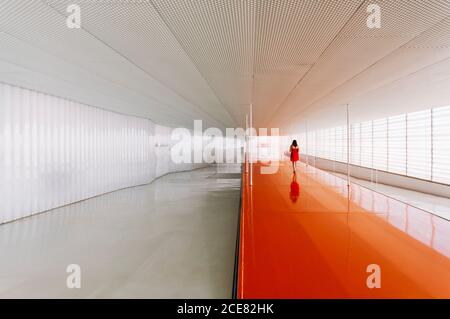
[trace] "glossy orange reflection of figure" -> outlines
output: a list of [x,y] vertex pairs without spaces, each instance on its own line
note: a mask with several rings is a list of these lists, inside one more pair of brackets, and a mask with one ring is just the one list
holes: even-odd
[[298,174],[294,173],[292,179],[292,181],[290,187],[290,198],[293,203],[296,203],[299,197],[300,193],[300,186],[297,181],[297,175]]
[[[253,187],[249,186],[247,173],[243,175],[242,206],[238,292],[238,298],[450,298],[450,222],[352,183],[349,196],[346,181],[331,174],[300,164],[297,170],[297,182],[302,193],[298,196],[286,191],[291,183],[291,163],[282,163],[279,171],[272,175],[262,175],[258,164],[253,165]],[[368,281],[373,264],[381,270],[381,288],[371,288]],[[298,200],[293,204],[292,197]]]

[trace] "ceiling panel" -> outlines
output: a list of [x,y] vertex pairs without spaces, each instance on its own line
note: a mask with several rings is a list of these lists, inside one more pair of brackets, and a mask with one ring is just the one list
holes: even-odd
[[[82,25],[85,30],[128,59],[152,77],[171,89],[191,103],[198,106],[205,112],[229,125],[233,124],[231,117],[212,91],[208,84],[198,71],[196,67],[190,60],[174,36],[149,1],[90,1],[86,0],[79,2],[82,11]],[[74,2],[70,0],[64,1],[58,0],[46,0],[45,2],[63,14],[67,6]]]
[[[384,118],[422,110],[437,107],[450,105],[450,90],[447,89],[450,85],[450,58],[446,58],[432,65],[411,73],[397,80],[389,81],[383,85],[368,91],[360,95],[352,97],[349,104],[349,116],[350,122],[355,123]],[[298,124],[307,121],[310,129],[339,126],[346,124],[346,108],[338,105],[330,104],[326,107],[312,108],[296,118],[293,122]],[[446,54],[450,57],[450,49]],[[303,125],[302,130],[306,127]]]
[[[0,2],[0,32],[11,39],[15,39],[15,43],[2,47],[2,54],[8,54],[9,59],[4,61],[22,66],[22,64],[31,71],[36,73],[43,72],[43,78],[63,79],[85,92],[83,102],[97,107],[120,109],[124,113],[134,113],[138,109],[137,115],[154,119],[160,118],[159,114],[170,114],[170,118],[162,124],[177,126],[180,121],[184,123],[188,117],[191,126],[194,119],[204,119],[206,126],[216,126],[221,128],[230,125],[224,114],[219,112],[213,116],[206,112],[199,106],[189,102],[172,88],[167,86],[109,46],[85,30],[81,29],[67,29],[66,24],[66,17],[45,3],[40,1],[17,0]],[[104,100],[98,105],[98,99],[91,99],[90,91],[95,89],[104,92]],[[61,94],[48,85],[49,90],[45,93],[54,94]],[[33,50],[48,58],[42,59],[32,54]],[[120,106],[117,105],[116,99],[122,100]],[[67,68],[59,69],[63,63]],[[214,94],[209,90],[210,97]],[[23,79],[24,85],[28,79]]]
[[[450,105],[450,66],[450,59],[446,59],[440,62],[404,77],[400,80],[392,82],[377,89],[371,91],[363,95],[352,99],[351,112],[353,121],[360,121],[361,119],[380,118],[412,112],[425,109]],[[395,110],[388,113],[386,110]]]
[[[252,100],[252,90],[253,80],[252,76],[248,76],[237,74],[226,73],[224,74],[208,74],[206,75],[212,87],[214,87],[217,94],[221,99],[225,105],[227,105],[230,109],[232,111],[231,105],[250,105]],[[239,121],[242,125],[243,120],[240,118],[238,118]]]
[[[224,104],[231,110],[232,106],[253,103],[255,124],[260,125],[267,120],[328,46],[362,2],[362,0],[330,1],[307,0],[303,1],[293,0],[280,1],[276,0],[259,1],[255,0],[197,1],[152,0],[158,11],[197,67]],[[243,79],[254,78],[253,86],[243,84]],[[238,117],[237,121],[242,125],[243,119]]]
[[[255,5],[254,1],[239,0],[213,1],[151,0],[156,9],[175,36],[185,51],[214,91],[230,112],[234,114],[231,105],[241,105],[251,103],[250,99],[252,86],[251,82],[253,74],[254,26]],[[242,127],[244,119],[240,117],[235,119]]]
[[407,50],[413,47],[425,47],[427,42],[419,39],[431,39],[440,40],[440,47],[449,41],[442,42],[446,33],[442,29],[447,23],[447,18],[450,13],[448,1],[421,1],[417,0],[399,1],[386,0],[379,1],[382,11],[382,29],[370,29],[365,25],[368,14],[366,10],[371,1],[366,1],[334,40],[308,73],[278,110],[272,122],[275,126],[282,125],[287,121],[301,121],[316,112],[316,119],[326,118],[321,109],[333,110],[365,92],[384,85],[390,81],[396,80],[435,62],[446,55],[436,52]]
[[268,123],[275,107],[279,105],[284,98],[289,94],[292,89],[297,83],[300,77],[305,74],[309,70],[309,66],[305,66],[302,71],[298,71],[294,74],[280,72],[274,73],[262,73],[255,75],[253,94],[253,105],[254,111],[253,119],[254,123]]
[[[422,101],[426,95],[417,83],[426,81],[429,92],[440,93],[449,74],[445,62],[449,58],[450,30],[450,2],[446,0],[378,0],[382,10],[382,29],[369,29],[366,24],[370,0],[153,0],[132,1],[112,0],[103,1],[79,0],[82,10],[82,29],[70,30],[65,26],[66,6],[74,1],[66,0],[0,0],[0,81],[8,81],[98,106],[152,118],[165,125],[192,125],[192,119],[204,119],[207,126],[244,126],[249,105],[253,104],[255,126],[282,127],[314,117],[318,122],[332,121],[334,113],[348,103],[361,115],[367,109],[389,104],[386,112],[403,111],[412,100],[405,95],[409,88],[423,93],[422,97],[417,95],[415,101]],[[438,82],[431,81],[434,75]],[[362,103],[369,98],[371,103]]]
[[267,127],[270,120],[281,104],[304,77],[361,4],[362,0],[330,1],[323,1],[311,0],[301,1],[291,0],[287,1],[270,0],[266,1],[256,1],[256,7],[255,64],[254,68],[255,76],[255,82],[253,98],[254,110],[254,121],[257,126],[263,126]]

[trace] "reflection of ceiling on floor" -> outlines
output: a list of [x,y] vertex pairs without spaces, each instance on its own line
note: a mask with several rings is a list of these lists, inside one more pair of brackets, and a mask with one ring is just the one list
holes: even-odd
[[450,3],[445,0],[377,0],[382,10],[382,29],[368,29],[367,24],[367,6],[373,1],[353,0],[200,0],[78,1],[82,11],[82,29],[68,29],[65,23],[67,6],[72,0],[16,0],[0,2],[0,80],[76,100],[84,103],[151,118],[159,123],[174,126],[192,126],[192,119],[204,119],[207,126],[243,126],[249,103],[254,103],[254,122],[256,126],[281,126],[293,121],[301,124],[303,119],[326,121],[344,121],[342,104],[350,103],[353,118],[375,117],[450,103],[449,83],[450,75]]

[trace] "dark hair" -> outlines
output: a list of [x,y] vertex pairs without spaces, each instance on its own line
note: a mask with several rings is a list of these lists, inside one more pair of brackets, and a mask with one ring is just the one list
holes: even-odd
[[294,147],[297,147],[298,145],[297,141],[295,139],[292,144]]

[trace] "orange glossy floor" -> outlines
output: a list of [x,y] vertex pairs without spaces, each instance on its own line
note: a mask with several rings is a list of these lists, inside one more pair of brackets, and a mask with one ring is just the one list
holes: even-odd
[[[352,183],[349,197],[346,181],[331,174],[301,164],[295,181],[288,163],[283,163],[276,174],[263,176],[260,172],[261,164],[253,164],[253,185],[250,189],[247,172],[243,177],[238,289],[238,298],[450,298],[450,222]],[[366,283],[370,275],[367,271],[368,265],[379,265],[381,288],[370,289]]]

